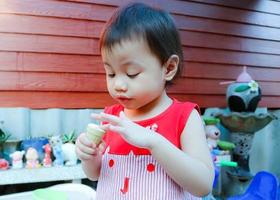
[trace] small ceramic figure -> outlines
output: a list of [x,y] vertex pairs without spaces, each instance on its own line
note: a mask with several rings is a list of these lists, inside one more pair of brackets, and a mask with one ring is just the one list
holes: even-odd
[[47,144],[43,146],[44,151],[45,153],[43,161],[43,166],[46,167],[50,167],[52,166],[51,153],[52,149],[51,151],[51,147],[49,143],[47,143]]
[[220,130],[218,129],[216,125],[219,121],[219,119],[215,118],[204,118],[205,126],[206,139],[207,139],[208,146],[211,152],[215,147],[216,149],[217,145],[217,144],[221,134]]
[[8,161],[4,159],[0,159],[0,169],[3,170],[7,170],[9,167],[9,162]]
[[25,157],[26,157],[26,168],[32,169],[33,168],[39,168],[40,166],[38,159],[39,157],[38,153],[36,149],[32,147],[29,147],[27,150]]
[[23,168],[23,156],[25,152],[26,151],[15,151],[14,153],[10,154],[10,156],[12,159],[12,168],[14,169],[18,169]]
[[62,149],[62,141],[60,137],[61,136],[52,136],[50,139],[50,143],[52,148],[55,159],[53,163],[55,167],[56,166],[63,166],[64,162],[63,154]]
[[251,76],[247,73],[246,67],[244,67],[243,72],[240,74],[235,82],[233,82],[228,86],[226,95],[229,109],[234,112],[254,112],[256,109],[258,104],[261,99],[261,90],[257,82],[253,80]]

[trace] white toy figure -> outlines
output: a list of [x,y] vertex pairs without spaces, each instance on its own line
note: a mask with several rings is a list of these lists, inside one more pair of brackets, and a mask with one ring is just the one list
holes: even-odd
[[218,129],[216,125],[219,121],[219,119],[213,118],[204,118],[205,126],[205,130],[207,141],[210,151],[211,151],[217,147],[217,144],[221,134],[220,130]]
[[23,168],[23,156],[25,152],[26,151],[15,151],[14,153],[10,154],[10,156],[12,159],[12,168],[14,169],[18,169]]

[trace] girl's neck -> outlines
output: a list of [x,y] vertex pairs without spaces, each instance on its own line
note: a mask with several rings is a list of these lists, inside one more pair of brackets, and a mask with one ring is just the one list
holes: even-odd
[[164,90],[161,96],[160,96],[149,103],[140,108],[133,110],[135,109],[126,109],[125,107],[124,111],[127,117],[132,120],[135,121],[139,121],[155,117],[156,116],[165,111],[172,103],[172,99],[167,95],[165,90]]

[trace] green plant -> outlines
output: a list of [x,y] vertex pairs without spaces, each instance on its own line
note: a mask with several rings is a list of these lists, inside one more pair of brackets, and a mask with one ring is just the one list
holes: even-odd
[[4,143],[11,135],[10,134],[6,134],[0,127],[0,143]]
[[75,130],[73,130],[68,134],[63,134],[63,139],[62,137],[63,143],[75,143],[76,137]]

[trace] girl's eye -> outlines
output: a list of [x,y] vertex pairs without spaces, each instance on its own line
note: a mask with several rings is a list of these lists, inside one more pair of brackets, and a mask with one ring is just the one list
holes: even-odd
[[112,78],[116,75],[114,74],[108,74],[107,73],[108,77]]
[[128,74],[126,75],[130,78],[134,78],[140,74],[141,73],[137,73],[135,74]]

